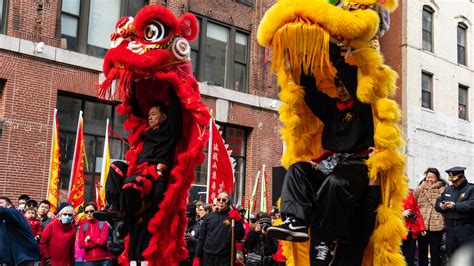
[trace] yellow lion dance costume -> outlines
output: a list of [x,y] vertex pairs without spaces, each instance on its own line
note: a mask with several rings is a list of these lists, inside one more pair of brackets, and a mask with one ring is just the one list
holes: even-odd
[[[397,7],[397,0],[371,0],[345,1],[340,5],[332,4],[333,0],[279,0],[266,13],[259,26],[257,37],[260,45],[273,49],[272,69],[278,76],[278,82],[281,88],[280,97],[283,104],[280,109],[280,119],[284,126],[280,129],[286,148],[282,161],[285,168],[298,161],[308,161],[319,156],[321,152],[321,136],[323,125],[310,111],[304,101],[304,90],[298,85],[301,71],[315,73],[319,88],[329,95],[335,95],[335,86],[331,83],[336,73],[328,57],[329,41],[344,43],[348,50],[345,61],[358,67],[358,77],[357,98],[364,103],[370,103],[373,109],[375,153],[366,162],[371,180],[380,180],[383,199],[377,210],[376,226],[365,251],[363,265],[406,265],[400,250],[401,238],[406,232],[401,214],[403,209],[402,201],[407,194],[407,178],[404,174],[405,159],[399,150],[404,144],[398,125],[401,113],[396,102],[387,98],[395,94],[397,73],[384,64],[384,60],[378,49],[377,33],[379,29],[380,17],[373,9],[382,7],[391,12]],[[308,249],[310,241],[303,243],[285,242],[284,253],[288,259],[288,265],[309,265]]]

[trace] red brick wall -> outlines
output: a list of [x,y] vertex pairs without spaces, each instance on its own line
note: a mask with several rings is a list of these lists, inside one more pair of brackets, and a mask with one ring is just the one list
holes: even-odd
[[9,12],[7,24],[7,33],[8,35],[36,42],[44,42],[45,44],[58,47],[60,44],[60,23],[61,1],[57,0],[53,1],[49,0],[9,0]]
[[82,69],[60,64],[53,64],[45,60],[39,60],[32,57],[6,52],[0,50],[1,65],[9,67],[1,67],[0,78],[8,80],[3,95],[3,103],[4,109],[2,113],[5,123],[2,137],[0,141],[0,194],[6,194],[15,198],[21,193],[26,193],[37,199],[45,198],[47,187],[49,169],[52,117],[53,111],[56,106],[57,93],[59,89],[91,96],[95,95],[94,84],[98,82],[98,74],[92,71],[87,71]]

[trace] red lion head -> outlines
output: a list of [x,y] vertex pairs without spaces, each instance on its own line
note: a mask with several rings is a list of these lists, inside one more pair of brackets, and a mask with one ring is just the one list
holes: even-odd
[[[159,206],[159,210],[149,223],[148,230],[152,236],[149,245],[143,254],[150,265],[176,265],[187,257],[183,235],[187,222],[185,213],[188,191],[195,178],[194,170],[204,159],[203,149],[208,137],[209,113],[200,99],[198,84],[193,76],[190,55],[191,48],[189,42],[195,39],[198,33],[197,19],[188,12],[177,19],[172,12],[160,5],[149,5],[140,10],[135,17],[122,17],[116,25],[116,31],[111,36],[111,48],[105,56],[103,68],[106,79],[99,87],[99,97],[110,101],[117,93],[123,102],[117,111],[129,117],[123,127],[129,131],[128,139],[131,147],[125,156],[131,167],[136,164],[138,154],[142,151],[143,145],[140,135],[148,126],[145,117],[134,116],[129,102],[132,88],[142,114],[147,114],[152,102],[158,100],[167,101],[167,91],[171,85],[181,102],[183,133],[177,147],[165,198]],[[118,86],[112,86],[114,80]]]

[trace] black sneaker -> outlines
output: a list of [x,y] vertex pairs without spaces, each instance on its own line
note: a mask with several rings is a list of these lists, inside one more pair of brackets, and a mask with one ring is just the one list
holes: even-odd
[[96,211],[93,213],[93,217],[98,220],[101,221],[106,221],[110,222],[115,221],[120,221],[124,219],[125,217],[125,213],[122,211],[109,208],[111,209],[105,209],[100,211]]
[[309,239],[307,226],[300,222],[294,217],[288,216],[284,223],[278,226],[270,226],[266,231],[267,235],[278,240],[285,240],[295,242],[304,242]]
[[337,247],[338,245],[336,241],[331,241],[333,242],[321,242],[317,243],[315,247],[316,251],[316,266],[324,266],[331,265],[334,260],[336,253]]

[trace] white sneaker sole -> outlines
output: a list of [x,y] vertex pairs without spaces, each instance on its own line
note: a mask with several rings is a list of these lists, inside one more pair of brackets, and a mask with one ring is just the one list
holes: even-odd
[[290,231],[290,230],[277,227],[271,227],[267,229],[267,236],[271,237],[278,240],[283,240],[295,242],[304,242],[310,239],[307,233],[301,232]]

